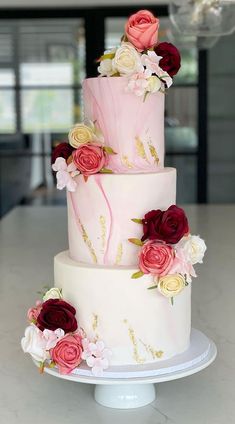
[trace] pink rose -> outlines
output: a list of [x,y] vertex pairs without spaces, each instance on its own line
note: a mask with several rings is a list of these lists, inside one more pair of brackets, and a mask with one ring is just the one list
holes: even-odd
[[151,240],[144,244],[141,251],[139,255],[139,266],[141,271],[145,274],[150,273],[154,275],[161,276],[168,274],[172,266],[174,259],[174,249],[170,246],[164,243],[159,242]]
[[136,48],[137,50],[141,51],[152,48],[157,42],[158,36],[159,21],[149,10],[140,10],[140,11],[130,16],[126,24],[125,28],[125,32],[128,39]]
[[83,351],[82,344],[82,338],[80,334],[76,333],[74,334],[68,334],[58,341],[58,342],[54,348],[50,350],[51,357],[58,367],[61,374],[68,374],[80,364],[82,360],[81,356]]
[[36,322],[42,308],[42,303],[39,299],[36,303],[35,307],[30,308],[27,313],[27,317],[30,322]]
[[83,175],[87,176],[98,173],[106,164],[107,160],[107,155],[101,146],[95,143],[91,143],[93,144],[82,145],[72,153],[73,162],[77,168]]

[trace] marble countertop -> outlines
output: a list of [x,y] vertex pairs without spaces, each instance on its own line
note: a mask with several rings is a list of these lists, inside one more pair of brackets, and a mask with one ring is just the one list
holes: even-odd
[[223,205],[195,206],[185,206],[190,221],[192,233],[199,234],[206,239],[208,249],[203,266],[198,267],[198,278],[193,281],[192,308],[192,325],[202,331],[217,343],[218,355],[214,363],[200,373],[178,380],[159,384],[157,390],[157,399],[153,404],[136,410],[115,410],[100,406],[93,400],[93,386],[57,379],[46,374],[40,376],[30,357],[21,351],[20,340],[27,325],[25,315],[27,310],[34,302],[37,297],[37,292],[45,285],[53,286],[53,256],[67,247],[67,232],[66,209],[62,207],[20,207],[14,210],[0,222],[0,330],[1,338],[0,361],[0,424],[78,424],[92,424],[98,422],[102,424],[125,424],[131,422],[139,424],[233,424],[235,420],[235,333],[234,329],[235,279],[234,274],[235,252],[235,205]]

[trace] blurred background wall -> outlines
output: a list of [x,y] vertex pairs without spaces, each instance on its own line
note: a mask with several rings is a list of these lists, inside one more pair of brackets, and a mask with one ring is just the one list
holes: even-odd
[[53,147],[58,143],[65,140],[70,126],[82,118],[82,80],[87,76],[96,76],[96,66],[94,59],[100,55],[105,47],[111,47],[119,43],[127,16],[140,8],[150,8],[161,20],[160,39],[172,42],[180,49],[182,56],[182,67],[166,97],[165,135],[166,139],[166,164],[178,168],[178,203],[230,203],[235,201],[235,162],[234,127],[235,109],[233,103],[233,95],[235,84],[235,59],[234,50],[235,34],[221,38],[212,46],[200,45],[195,37],[176,34],[173,30],[169,19],[167,3],[151,1],[147,4],[140,1],[130,2],[121,0],[117,2],[107,1],[80,1],[50,0],[37,2],[30,0],[1,0],[0,7],[0,217],[17,204],[65,204],[65,193],[56,191],[50,167],[50,157]]

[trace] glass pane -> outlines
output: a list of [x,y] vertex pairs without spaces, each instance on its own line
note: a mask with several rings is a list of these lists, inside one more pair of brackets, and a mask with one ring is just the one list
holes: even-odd
[[0,135],[3,134],[10,134],[15,133],[16,129],[16,121],[15,110],[14,106],[15,94],[13,90],[9,89],[5,90],[0,90]]
[[35,21],[33,27],[30,23],[24,22],[20,27],[20,60],[21,64],[20,69],[20,76],[22,84],[39,85],[52,85],[77,84],[84,78],[85,72],[85,52],[84,29],[84,24],[82,19],[59,20],[51,19],[52,20]]
[[172,86],[167,93],[166,98],[165,115],[165,125],[166,151],[196,151],[197,147],[197,87],[177,87]]
[[67,131],[74,121],[74,106],[73,91],[68,89],[28,89],[22,91],[22,119],[23,131],[31,133],[34,132],[41,132],[45,131],[50,132],[56,132]]
[[0,87],[10,87],[14,85],[15,83],[15,75],[13,69],[1,69],[0,67]]
[[198,59],[197,42],[197,38],[192,36],[188,36],[182,35],[174,30],[170,21],[169,18],[161,18],[160,23],[159,40],[160,42],[164,41],[169,42],[173,44],[179,49],[181,56],[181,67],[179,72],[174,78],[174,84],[196,84],[198,79]]
[[73,69],[71,64],[67,63],[62,64],[60,63],[55,64],[47,63],[23,63],[20,68],[21,76],[21,81],[22,85],[31,86],[43,86],[48,85],[52,86],[57,85],[73,85]]
[[169,166],[173,167],[177,169],[177,204],[192,203],[196,203],[196,194],[197,172],[197,161],[196,157],[190,156],[166,156],[165,161],[165,166]]

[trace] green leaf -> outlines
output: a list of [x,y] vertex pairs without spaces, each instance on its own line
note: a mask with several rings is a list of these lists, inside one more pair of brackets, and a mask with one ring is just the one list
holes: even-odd
[[174,303],[174,298],[172,297],[170,298],[171,302],[172,307]]
[[114,172],[111,170],[106,168],[102,168],[99,172],[102,173],[107,174],[111,174]]
[[142,219],[132,218],[134,219],[130,219],[134,222],[140,224],[142,224]]
[[110,147],[106,146],[102,149],[105,150],[106,153],[112,155],[116,155],[117,153]]
[[115,57],[115,53],[108,53],[101,55],[102,56],[98,59],[101,61],[107,59],[113,59]]
[[157,287],[157,285],[152,286],[148,287],[148,290],[156,289]]
[[148,94],[151,92],[147,91],[146,91],[144,95],[143,101],[144,103],[146,99]]
[[39,365],[39,371],[41,375],[44,371],[45,363],[45,362],[40,362]]
[[134,274],[132,274],[131,278],[133,279],[137,279],[143,276],[145,274],[141,271],[139,271],[135,272]]
[[138,246],[143,246],[144,243],[139,239],[135,238],[132,238],[128,239],[128,241]]

